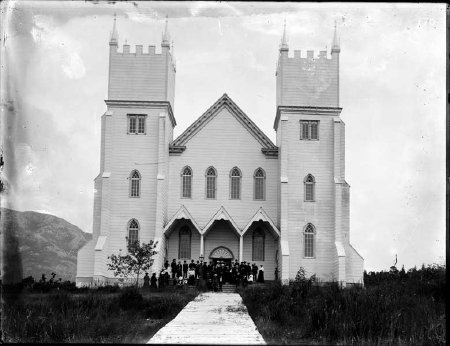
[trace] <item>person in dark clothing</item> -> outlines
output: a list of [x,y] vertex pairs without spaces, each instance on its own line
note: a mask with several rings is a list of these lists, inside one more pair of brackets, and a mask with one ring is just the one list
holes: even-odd
[[[176,259],[173,259],[172,263],[171,264],[172,279],[176,279],[177,275],[177,266]],[[174,280],[174,285],[176,284],[176,280]]]
[[263,265],[261,265],[258,273],[258,277],[257,282],[260,283],[264,283],[264,270]]
[[144,289],[148,289],[150,286],[150,278],[148,274],[149,273],[145,273],[144,279],[143,280],[144,282],[143,287]]
[[176,273],[177,273],[176,275],[177,279],[178,277],[183,276],[183,267],[181,263],[181,261],[178,261]]
[[195,266],[194,260],[191,260],[191,263],[189,263],[189,269],[195,269],[196,265]]
[[198,260],[197,263],[195,267],[195,278],[198,279],[199,279],[200,263]]
[[164,268],[165,268],[167,272],[169,265],[169,264],[168,260],[166,260],[164,264]]
[[151,288],[157,288],[157,282],[156,273],[153,273],[151,278],[150,281],[151,283],[150,284]]
[[187,278],[187,274],[189,267],[186,261],[187,260],[184,260],[183,267],[183,278]]
[[250,263],[247,263],[245,267],[245,271],[247,279],[248,279],[248,278],[251,273],[251,269],[252,269],[250,265]]
[[254,264],[253,262],[252,267],[252,271],[253,277],[256,282],[257,279],[258,267],[255,262]]

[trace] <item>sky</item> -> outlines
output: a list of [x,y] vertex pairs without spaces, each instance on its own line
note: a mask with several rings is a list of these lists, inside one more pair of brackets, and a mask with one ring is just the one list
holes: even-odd
[[275,114],[275,71],[280,40],[285,20],[290,51],[329,50],[336,20],[341,43],[340,74],[342,118],[346,125],[346,180],[351,185],[350,242],[364,258],[366,270],[387,270],[398,257],[397,267],[445,262],[445,161],[446,77],[445,4],[288,3],[190,2],[57,2],[10,1],[2,4],[2,144],[6,163],[2,178],[8,186],[1,200],[2,207],[43,212],[62,217],[87,232],[92,232],[94,178],[99,172],[100,148],[100,117],[106,110],[109,39],[116,12],[120,47],[127,41],[133,51],[136,44],[160,46],[165,17],[169,16],[169,30],[173,41],[177,72],[174,111],[177,122],[175,138],[226,92],[275,143],[273,125]]

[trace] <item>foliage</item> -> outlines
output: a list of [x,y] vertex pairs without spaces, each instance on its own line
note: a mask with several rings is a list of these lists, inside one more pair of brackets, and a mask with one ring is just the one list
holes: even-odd
[[446,339],[445,322],[445,266],[428,266],[419,270],[415,269],[405,272],[404,276],[392,268],[388,274],[371,273],[365,287],[353,286],[342,288],[337,282],[321,285],[315,284],[315,277],[307,278],[301,269],[295,279],[286,286],[278,282],[263,286],[251,287],[240,291],[249,312],[267,342],[284,343],[312,342],[365,344],[382,343],[419,344],[445,344]]
[[127,239],[127,247],[128,253],[123,255],[120,252],[118,255],[114,254],[108,257],[109,262],[107,264],[109,270],[113,271],[115,276],[118,276],[123,278],[134,277],[136,278],[136,287],[138,287],[139,275],[149,270],[153,263],[153,256],[158,253],[155,250],[158,242],[154,242],[151,239],[149,243],[140,243],[138,240],[131,243]]
[[143,297],[142,295],[136,287],[127,287],[122,290],[122,291],[119,296],[119,305],[121,309],[126,310],[139,308],[140,304],[141,306],[143,302]]
[[[132,287],[118,289],[118,293],[108,293],[94,289],[88,289],[74,293],[65,291],[52,290],[48,293],[34,293],[25,291],[14,299],[6,299],[2,311],[2,336],[4,342],[47,343],[79,342],[84,343],[145,343],[153,336],[156,331],[177,315],[182,308],[197,295],[197,291],[162,292],[138,291]],[[133,295],[135,303],[126,306],[126,297]]]

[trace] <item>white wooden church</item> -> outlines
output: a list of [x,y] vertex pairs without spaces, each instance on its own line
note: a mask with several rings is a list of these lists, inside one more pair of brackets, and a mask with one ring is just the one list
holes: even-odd
[[176,69],[171,51],[167,20],[159,54],[152,45],[145,52],[139,44],[132,53],[126,43],[120,51],[115,18],[109,45],[109,71],[107,109],[101,118],[101,146],[100,171],[95,180],[93,239],[78,252],[76,281],[79,286],[95,282],[111,283],[118,279],[106,267],[108,255],[127,250],[127,240],[158,241],[158,253],[155,257],[152,272],[159,273],[165,260],[180,260],[231,261],[236,259],[265,266],[265,279],[274,280],[276,269],[281,280],[293,279],[301,266],[310,275],[315,274],[322,281],[338,281],[342,284],[363,282],[363,259],[350,244],[349,215],[349,186],[345,179],[345,125],[340,116],[342,110],[339,103],[339,65],[340,47],[335,28],[330,57],[327,51],[289,54],[285,28],[281,41],[276,74],[276,111],[274,115],[275,145],[225,92],[222,96],[177,138],[172,137],[177,118],[173,112]]

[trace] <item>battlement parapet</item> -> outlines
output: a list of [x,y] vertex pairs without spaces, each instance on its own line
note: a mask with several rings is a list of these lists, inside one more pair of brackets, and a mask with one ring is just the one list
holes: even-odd
[[287,55],[288,60],[299,60],[297,61],[304,60],[324,60],[322,59],[330,60],[334,60],[334,57],[330,52],[331,56],[329,59],[328,51],[324,50],[319,51],[317,56],[314,50],[307,50],[306,53],[306,57],[302,56],[302,51],[300,50],[296,50],[292,51],[294,52],[293,56],[289,54],[288,57]]
[[156,46],[154,45],[148,45],[146,51],[144,51],[144,46],[142,45],[136,45],[133,47],[127,44],[123,44],[121,51],[118,47],[114,50],[112,50],[112,53],[119,55],[135,55],[156,56],[160,56],[164,54],[163,49],[156,51]]

